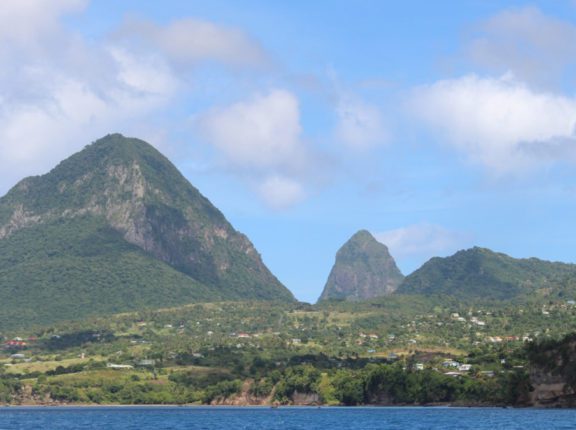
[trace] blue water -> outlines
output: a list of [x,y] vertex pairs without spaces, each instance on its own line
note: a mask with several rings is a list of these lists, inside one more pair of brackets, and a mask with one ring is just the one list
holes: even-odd
[[171,429],[227,429],[238,430],[267,429],[271,430],[328,429],[408,429],[412,430],[427,429],[468,429],[481,430],[512,429],[576,429],[576,410],[556,410],[477,408],[282,408],[275,409],[263,408],[136,407],[58,408],[37,408],[11,407],[0,409],[0,430],[27,429],[129,429],[133,430],[152,429],[158,430]]

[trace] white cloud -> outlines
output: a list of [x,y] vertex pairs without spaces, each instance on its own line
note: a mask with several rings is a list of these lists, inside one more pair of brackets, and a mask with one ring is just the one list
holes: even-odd
[[306,156],[304,145],[301,140],[302,131],[298,101],[293,94],[285,90],[275,89],[264,95],[257,95],[246,101],[238,102],[226,107],[215,109],[199,117],[197,123],[199,128],[207,140],[223,154],[227,162],[236,167],[244,169],[265,169],[282,167],[290,169],[294,169],[303,164]]
[[213,146],[224,160],[228,168],[255,183],[259,193],[269,205],[275,208],[283,208],[302,200],[304,193],[300,179],[306,175],[311,157],[302,139],[302,129],[298,99],[291,93],[282,89],[274,89],[265,94],[258,94],[245,101],[238,102],[225,107],[217,108],[196,118],[196,126],[206,141]]
[[441,226],[431,224],[423,223],[377,233],[374,235],[377,240],[387,246],[390,250],[392,255],[399,258],[414,257],[423,259],[450,254],[467,245],[470,240],[469,236],[462,233],[449,230]]
[[573,140],[576,123],[576,99],[549,92],[536,91],[508,74],[498,78],[482,78],[475,75],[469,75],[461,78],[441,81],[415,89],[410,100],[410,106],[413,113],[431,127],[437,129],[448,139],[448,143],[467,154],[472,160],[488,167],[495,173],[499,174],[536,165],[543,160],[535,155],[534,147],[541,145],[545,146],[560,139],[566,142]]
[[217,25],[211,22],[187,18],[171,22],[165,26],[160,26],[148,21],[134,20],[126,22],[118,34],[123,40],[139,42],[150,46],[154,51],[163,53],[169,60],[182,65],[194,65],[202,61],[214,61],[224,64],[235,66],[261,67],[269,64],[270,60],[262,47],[242,30],[232,27]]
[[46,37],[51,37],[61,32],[59,21],[62,15],[80,11],[84,9],[88,3],[88,0],[3,0],[0,9],[0,38],[3,47],[12,46],[16,44],[30,47],[38,43],[44,42]]
[[[165,132],[154,125],[153,118],[194,90],[190,82],[190,67],[205,61],[231,66],[260,67],[270,65],[269,59],[260,45],[241,30],[194,19],[183,19],[164,26],[144,21],[129,21],[106,42],[86,40],[80,33],[65,26],[62,21],[65,15],[82,11],[89,0],[20,0],[3,2],[0,8],[0,100],[0,193],[26,175],[42,173],[92,140],[111,132],[145,131],[138,136],[151,141],[165,140]],[[240,175],[268,205],[280,210],[299,201],[305,196],[303,180],[310,158],[301,137],[300,111],[297,98],[288,91],[277,89],[228,106],[211,110],[199,117],[198,124],[207,139],[224,159],[228,168]]]
[[88,2],[71,0],[5,1],[0,8],[0,56],[3,66],[0,71],[0,166],[2,173],[1,189],[13,184],[25,175],[41,173],[92,140],[114,131],[125,131],[165,105],[177,92],[179,82],[161,58],[156,56],[136,55],[126,50],[88,42],[77,33],[67,29],[61,22],[63,15],[81,10]]
[[261,196],[268,205],[275,209],[285,209],[301,201],[306,196],[302,184],[293,179],[279,176],[272,176],[264,179],[264,181],[259,185],[258,189]]
[[336,109],[338,117],[338,123],[336,133],[338,138],[346,144],[354,148],[368,148],[385,142],[387,138],[387,134],[385,129],[381,112],[376,106],[367,103],[357,98],[348,96],[344,96],[339,99]]
[[569,68],[576,64],[576,26],[569,22],[547,16],[535,7],[523,7],[504,11],[490,18],[479,26],[479,33],[468,46],[468,54],[475,63],[497,73],[502,73],[510,70],[521,80],[535,84],[556,86],[558,79],[565,77],[570,78],[574,71]]

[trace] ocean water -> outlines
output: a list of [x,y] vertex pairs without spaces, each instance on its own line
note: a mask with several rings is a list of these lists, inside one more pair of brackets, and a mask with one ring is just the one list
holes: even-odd
[[0,409],[0,430],[27,429],[56,429],[60,430],[75,429],[127,429],[134,430],[151,429],[164,430],[229,429],[238,430],[269,429],[273,430],[328,429],[406,429],[415,430],[441,429],[445,430],[458,429],[490,430],[503,429],[576,429],[576,410],[557,410],[482,408],[439,408],[411,407],[384,408],[245,408],[209,407],[89,407],[43,408],[9,407]]

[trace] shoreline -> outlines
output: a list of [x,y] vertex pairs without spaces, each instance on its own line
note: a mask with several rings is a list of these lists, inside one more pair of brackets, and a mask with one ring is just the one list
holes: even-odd
[[179,409],[183,408],[194,409],[256,409],[260,410],[273,409],[428,409],[432,408],[437,409],[517,409],[539,410],[562,409],[575,409],[573,408],[543,407],[541,406],[516,406],[494,405],[465,405],[443,404],[417,405],[361,405],[355,406],[333,405],[280,405],[276,406],[268,405],[210,405],[188,404],[94,404],[32,404],[28,405],[24,404],[4,404],[0,406],[0,411],[11,409],[92,409],[103,408],[116,409],[122,408],[129,409]]

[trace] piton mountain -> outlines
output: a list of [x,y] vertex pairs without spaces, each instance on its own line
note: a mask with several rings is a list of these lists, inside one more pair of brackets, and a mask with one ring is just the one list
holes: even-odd
[[366,300],[392,294],[400,284],[404,278],[385,245],[379,242],[366,230],[360,230],[349,239],[337,252],[335,262],[318,302],[329,300]]
[[142,140],[111,134],[93,143],[64,161],[47,174],[23,179],[0,200],[0,327],[50,323],[60,320],[77,319],[126,311],[174,306],[201,301],[232,300],[265,300],[294,301],[294,296],[271,273],[248,238],[234,229],[219,210],[184,178],[172,163],[153,147]]

